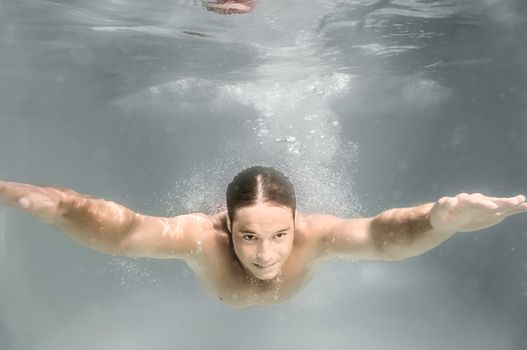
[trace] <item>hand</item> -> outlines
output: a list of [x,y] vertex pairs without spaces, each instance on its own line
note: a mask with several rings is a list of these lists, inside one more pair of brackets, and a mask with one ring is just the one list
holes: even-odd
[[50,223],[56,218],[59,210],[59,206],[62,202],[68,190],[61,190],[57,188],[36,186],[27,184],[11,182],[0,181],[0,203],[8,205],[31,213],[45,222]]
[[251,12],[254,6],[253,0],[218,0],[215,2],[206,2],[205,5],[207,10],[216,12],[216,13],[228,15],[233,14],[243,14]]
[[527,212],[527,205],[525,196],[519,195],[514,197],[506,198],[488,197],[478,193],[472,194],[462,193],[452,197],[443,197],[437,201],[431,209],[429,218],[431,226],[435,229],[444,231],[461,232],[467,232],[486,228],[494,225],[500,222],[507,217],[518,213]]

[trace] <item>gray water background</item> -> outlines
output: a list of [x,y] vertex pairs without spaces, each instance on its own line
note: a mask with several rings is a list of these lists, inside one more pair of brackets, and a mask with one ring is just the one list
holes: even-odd
[[[155,215],[212,210],[223,198],[225,187],[235,173],[251,164],[275,165],[290,176],[296,185],[301,209],[350,216],[371,216],[387,208],[409,206],[462,192],[480,192],[503,196],[526,193],[527,71],[527,3],[521,0],[447,1],[260,1],[253,15],[221,16],[207,12],[196,1],[1,1],[0,9],[0,179],[59,185],[123,203],[135,210]],[[325,264],[305,290],[285,304],[237,311],[206,294],[183,263],[177,260],[129,259],[103,255],[78,245],[53,229],[20,212],[0,209],[0,349],[168,349],[192,348],[267,349],[296,347],[306,349],[454,349],[525,350],[527,346],[527,218],[517,215],[492,228],[471,234],[459,234],[427,254],[397,263],[336,261]]]

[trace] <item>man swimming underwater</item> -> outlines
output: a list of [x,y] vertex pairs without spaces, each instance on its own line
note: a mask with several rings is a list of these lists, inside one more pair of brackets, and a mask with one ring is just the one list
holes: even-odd
[[457,232],[469,232],[494,225],[511,215],[527,211],[527,204],[523,195],[510,198],[487,197],[481,194],[459,194],[453,197],[443,197],[436,202],[408,208],[391,209],[369,218],[344,218],[320,214],[304,215],[296,210],[294,187],[288,178],[274,168],[255,166],[242,171],[235,176],[226,191],[227,210],[213,215],[198,213],[179,215],[170,218],[142,215],[116,203],[99,199],[67,189],[0,181],[0,202],[31,213],[41,220],[55,226],[80,244],[103,253],[132,257],[146,257],[184,260],[209,292],[231,306],[244,307],[279,303],[291,297],[309,281],[319,263],[331,257],[355,259],[395,261],[421,254],[439,245]]

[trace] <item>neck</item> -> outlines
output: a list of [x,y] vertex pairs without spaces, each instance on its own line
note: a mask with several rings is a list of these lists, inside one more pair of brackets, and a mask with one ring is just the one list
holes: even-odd
[[282,284],[283,280],[282,271],[272,279],[264,280],[258,278],[247,268],[237,259],[237,260],[241,267],[244,275],[245,280],[252,286],[257,288],[260,291],[265,291],[271,289],[273,289]]

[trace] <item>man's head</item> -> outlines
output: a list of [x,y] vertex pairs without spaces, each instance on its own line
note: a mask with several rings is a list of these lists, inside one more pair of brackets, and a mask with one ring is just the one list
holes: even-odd
[[227,204],[229,223],[234,249],[241,263],[257,278],[263,280],[272,279],[280,273],[282,265],[288,257],[292,249],[294,234],[294,222],[296,207],[296,201],[293,184],[281,172],[269,167],[256,166],[244,170],[237,174],[227,188]]

